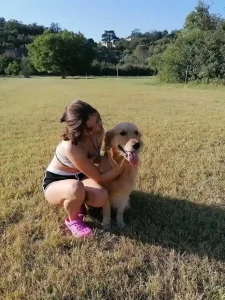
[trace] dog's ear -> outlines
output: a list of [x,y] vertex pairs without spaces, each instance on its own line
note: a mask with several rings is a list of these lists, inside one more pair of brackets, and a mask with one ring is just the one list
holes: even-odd
[[105,135],[104,140],[104,144],[103,151],[105,151],[105,152],[109,150],[111,146],[111,142],[114,136],[114,131],[112,130],[110,130],[106,132]]

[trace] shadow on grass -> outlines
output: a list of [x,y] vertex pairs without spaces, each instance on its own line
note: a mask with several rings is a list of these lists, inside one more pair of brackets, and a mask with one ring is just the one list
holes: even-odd
[[90,77],[82,76],[84,77],[80,76],[81,77],[77,76],[78,77],[67,77],[62,79],[73,80],[91,80],[96,79],[96,77],[92,77],[91,75]]
[[136,191],[131,194],[131,208],[125,212],[124,219],[127,226],[125,230],[120,230],[115,226],[111,227],[114,234],[125,236],[139,241],[145,244],[157,245],[175,250],[181,253],[196,254],[202,257],[206,255],[211,259],[221,260],[225,261],[225,210],[224,208],[193,203],[187,200],[173,199],[149,193],[138,192]]

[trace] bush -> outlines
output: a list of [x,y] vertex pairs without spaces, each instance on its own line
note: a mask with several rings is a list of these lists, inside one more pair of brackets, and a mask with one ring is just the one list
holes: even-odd
[[7,68],[9,64],[9,63],[13,61],[13,58],[9,57],[8,57],[5,55],[0,55],[0,75],[6,75],[5,71]]
[[121,66],[119,66],[119,75],[122,76],[149,76],[154,74],[153,70],[148,66],[144,65],[137,65],[129,64],[125,64]]
[[115,65],[103,62],[100,62],[96,60],[94,60],[89,71],[89,74],[95,76],[116,76],[116,67]]
[[12,75],[14,76],[19,75],[19,74],[21,70],[21,65],[19,61],[15,60],[13,62],[9,63],[8,67],[5,70],[6,75]]
[[119,76],[146,76],[153,75],[154,73],[152,69],[148,66],[142,65],[136,65],[128,63],[127,64],[119,65],[107,64],[103,62],[101,63],[95,60],[92,64],[90,72],[90,75],[97,76],[116,76],[117,74],[117,66],[118,68]]
[[23,56],[21,60],[21,76],[22,74],[25,78],[29,78],[33,71],[33,70],[31,66],[30,61],[28,57]]
[[199,3],[195,10],[187,16],[184,29],[177,36],[177,38],[174,43],[168,46],[165,51],[157,55],[152,52],[152,56],[149,60],[149,65],[158,71],[162,81],[169,82],[184,82],[187,77],[188,82],[196,82],[209,83],[213,81],[220,82],[224,81],[225,75],[225,32],[224,28],[225,20],[220,17],[209,13],[209,6],[202,1],[199,1]]
[[183,32],[178,38],[173,45],[169,46],[161,55],[154,57],[154,56],[149,60],[149,64],[158,69],[161,80],[167,82],[184,82],[187,73],[187,78],[189,82],[199,80],[200,82],[207,83],[212,79],[218,78],[223,79],[225,76],[225,49],[224,45],[225,41],[225,32],[220,30],[207,32],[203,32],[198,29],[187,32]]

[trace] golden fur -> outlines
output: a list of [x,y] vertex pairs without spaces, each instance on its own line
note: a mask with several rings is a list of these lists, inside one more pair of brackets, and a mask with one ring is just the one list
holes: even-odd
[[[109,159],[113,159],[116,163],[120,165],[120,172],[118,177],[112,181],[104,184],[104,185],[108,192],[109,197],[107,202],[103,208],[103,228],[107,229],[110,228],[111,214],[111,207],[117,208],[117,222],[119,226],[123,228],[125,224],[123,220],[123,215],[124,211],[128,204],[129,200],[129,196],[135,185],[138,171],[138,165],[137,161],[138,156],[138,152],[142,144],[141,139],[141,135],[139,131],[135,125],[127,122],[123,122],[118,124],[112,129],[106,132],[105,137],[104,143],[104,147],[105,153],[107,153],[99,165],[99,169],[103,171],[110,168]],[[132,162],[136,164],[132,165],[128,160],[128,152],[133,159]],[[119,147],[120,144],[124,151]]]

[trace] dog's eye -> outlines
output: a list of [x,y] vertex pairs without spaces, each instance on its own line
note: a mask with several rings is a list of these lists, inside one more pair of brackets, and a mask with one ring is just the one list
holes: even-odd
[[127,133],[125,131],[123,131],[119,133],[121,134],[119,135],[125,136]]
[[139,132],[137,131],[133,132],[136,134],[134,135],[138,135]]

